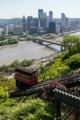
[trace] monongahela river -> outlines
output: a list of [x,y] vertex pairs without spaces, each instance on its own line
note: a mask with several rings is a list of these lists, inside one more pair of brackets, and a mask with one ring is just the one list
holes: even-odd
[[[25,59],[36,59],[47,56],[51,54],[55,54],[55,51],[48,48],[44,46],[40,45],[36,43],[30,42],[25,42],[23,43],[22,43],[15,45],[8,46],[0,47],[0,66],[4,64],[9,64],[15,60],[18,59],[20,61],[24,60]],[[80,35],[80,32],[75,32],[77,33],[72,33],[72,35]],[[60,48],[58,46],[54,46],[54,50],[55,48],[56,47],[59,51]]]
[[15,60],[18,59],[20,61],[22,61],[24,59],[38,59],[38,58],[47,56],[51,54],[54,54],[56,52],[52,50],[48,48],[47,48],[44,46],[40,45],[36,43],[30,42],[25,42],[15,45],[8,46],[2,47],[0,47],[0,66],[4,64],[9,64]]

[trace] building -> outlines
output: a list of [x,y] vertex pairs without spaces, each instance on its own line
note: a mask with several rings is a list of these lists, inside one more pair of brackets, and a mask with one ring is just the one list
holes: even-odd
[[3,31],[4,33],[4,29],[0,27],[0,35],[1,35]]
[[43,9],[38,9],[38,18],[40,22],[40,26],[45,28],[46,26],[46,13],[44,13]]
[[23,30],[24,34],[27,30],[26,19],[24,15],[22,19]]
[[55,33],[56,35],[56,22],[50,22],[49,25],[49,33]]
[[61,26],[60,25],[56,25],[56,33],[59,34],[61,33]]
[[38,27],[38,18],[33,18],[30,23],[30,27],[33,26],[34,27]]
[[8,25],[6,23],[4,27],[5,36],[8,36]]
[[37,32],[37,27],[35,27],[31,26],[29,30],[29,34],[36,34]]
[[61,13],[61,26],[64,27],[65,27],[67,23],[65,22],[67,22],[66,19],[67,21],[66,16],[64,13]]
[[15,26],[13,30],[13,35],[23,35],[23,26]]
[[41,19],[42,18],[44,13],[43,9],[38,9],[38,19]]
[[53,20],[53,12],[51,11],[49,11],[49,22],[52,22]]
[[46,16],[46,27],[49,27],[49,16]]
[[33,17],[32,16],[28,16],[27,19],[27,28],[28,32],[30,28],[30,24],[33,19]]

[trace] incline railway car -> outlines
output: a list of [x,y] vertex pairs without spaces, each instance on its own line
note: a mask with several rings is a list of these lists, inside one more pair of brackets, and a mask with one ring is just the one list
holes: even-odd
[[30,86],[37,84],[38,80],[38,74],[37,70],[34,70],[29,68],[21,67],[17,67],[14,71],[15,78],[16,82],[16,85],[18,89],[24,89]]

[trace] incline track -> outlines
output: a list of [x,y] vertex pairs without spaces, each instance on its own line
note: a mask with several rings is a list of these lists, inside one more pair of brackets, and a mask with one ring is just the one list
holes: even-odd
[[[61,102],[74,107],[75,108],[71,108],[70,110],[70,107],[68,112],[67,110],[67,113],[63,119],[61,120],[69,120],[67,119],[71,117],[71,115],[74,115],[75,116],[74,120],[79,120],[79,115],[77,113],[77,108],[79,111],[80,107],[80,97],[75,96],[77,95],[71,95],[73,94],[67,91],[65,91],[67,86],[67,88],[70,88],[76,87],[80,86],[80,71],[73,74],[70,74],[61,78],[56,78],[51,80],[36,84],[36,85],[30,87],[23,91],[16,90],[12,91],[9,92],[10,97],[14,98],[15,97],[25,96],[28,95],[32,95],[36,93],[46,93],[44,92],[48,90],[49,91],[48,94],[49,92],[49,97],[53,98],[54,96],[54,100]],[[58,90],[60,89],[62,88],[62,90]],[[52,93],[53,91],[53,95]],[[58,89],[55,89],[56,88]]]
[[27,89],[23,91],[16,90],[12,91],[9,92],[11,98],[12,97],[16,97],[28,95],[43,91],[46,89],[50,89],[50,82],[54,81],[53,85],[54,83],[54,89],[57,88],[55,81],[56,83],[56,81],[64,85],[68,88],[70,87],[79,86],[80,84],[80,71],[73,74],[70,74],[61,78],[56,78],[51,80],[36,84],[37,85],[32,86]]

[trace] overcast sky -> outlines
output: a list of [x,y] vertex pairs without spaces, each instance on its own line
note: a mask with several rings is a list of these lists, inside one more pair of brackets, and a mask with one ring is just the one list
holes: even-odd
[[27,16],[31,15],[35,17],[39,16],[38,15],[38,9],[44,9],[44,13],[45,11],[48,15],[48,13],[51,9],[52,12],[53,10],[54,18],[60,18],[61,16],[61,14],[62,12],[66,14],[67,17],[72,18],[80,18],[80,0],[0,0],[0,19],[3,18],[16,18],[20,17],[21,18],[24,14],[27,18]]

